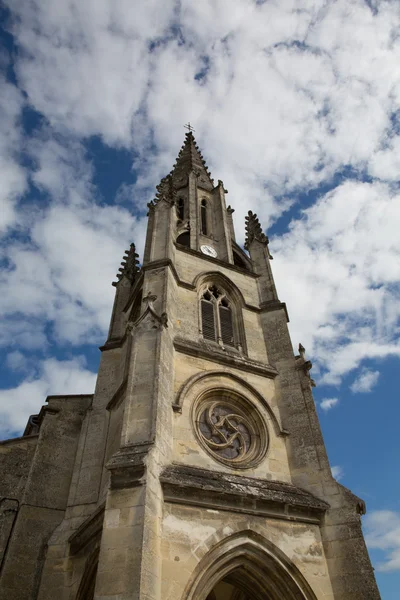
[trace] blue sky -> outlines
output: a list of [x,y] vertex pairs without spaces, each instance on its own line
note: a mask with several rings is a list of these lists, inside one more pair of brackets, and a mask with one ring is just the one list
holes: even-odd
[[280,297],[288,306],[293,344],[302,343],[314,364],[315,398],[331,462],[340,481],[366,500],[368,513],[363,521],[383,600],[397,600],[400,587],[399,423],[400,205],[400,16],[398,1],[361,0],[285,1],[218,0],[133,3],[127,0],[57,0],[6,0],[1,10],[0,155],[2,182],[0,193],[1,376],[0,399],[1,437],[19,435],[29,415],[38,411],[47,394],[92,392],[99,358],[98,346],[104,342],[111,312],[114,278],[125,250],[133,240],[141,252],[144,243],[146,204],[154,197],[155,184],[171,169],[184,137],[183,124],[190,120],[196,128],[195,136],[214,178],[225,181],[240,244],[244,241],[244,216],[249,209],[257,212],[270,237],[274,272]]

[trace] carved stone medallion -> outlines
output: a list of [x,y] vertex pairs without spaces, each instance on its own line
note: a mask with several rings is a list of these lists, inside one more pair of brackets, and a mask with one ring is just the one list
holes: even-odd
[[264,422],[256,409],[245,400],[233,394],[229,394],[221,390],[221,394],[214,394],[198,402],[194,410],[194,425],[197,437],[203,448],[217,460],[234,468],[249,468],[260,461],[265,454],[268,443],[268,435]]

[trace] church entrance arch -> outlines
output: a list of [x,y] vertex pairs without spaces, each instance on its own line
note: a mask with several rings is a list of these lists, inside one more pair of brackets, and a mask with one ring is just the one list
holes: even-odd
[[197,567],[181,600],[317,600],[315,595],[298,569],[280,549],[257,533],[250,531],[245,531],[233,535],[220,542],[205,555]]

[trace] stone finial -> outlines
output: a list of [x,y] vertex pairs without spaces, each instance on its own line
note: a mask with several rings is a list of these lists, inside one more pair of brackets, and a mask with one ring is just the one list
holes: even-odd
[[139,256],[136,252],[135,244],[131,243],[129,250],[126,250],[121,265],[117,274],[118,282],[114,282],[113,285],[117,285],[120,280],[125,277],[133,284],[136,279],[136,277],[140,270],[139,266],[138,256]]
[[[246,229],[246,233],[245,248],[248,250],[253,241],[256,240],[268,247],[269,240],[263,231],[257,215],[250,210],[245,218],[246,223],[245,227]],[[270,254],[268,249],[268,255],[271,260],[273,258]]]

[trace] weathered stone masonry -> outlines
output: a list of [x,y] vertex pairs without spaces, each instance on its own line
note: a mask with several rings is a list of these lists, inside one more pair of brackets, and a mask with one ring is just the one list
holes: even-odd
[[272,273],[268,241],[256,215],[250,212],[246,220],[246,252],[236,243],[231,208],[225,204],[226,191],[222,180],[215,185],[190,130],[171,173],[160,182],[155,199],[148,206],[148,228],[142,267],[133,244],[125,254],[115,285],[116,293],[108,337],[104,346],[94,395],[50,396],[39,414],[30,419],[23,437],[1,442],[0,521],[0,600],[321,600],[376,600],[380,598],[361,530],[365,503],[333,479],[312,396],[311,364],[302,345],[295,356],[287,328],[288,314],[285,304],[279,300]]

